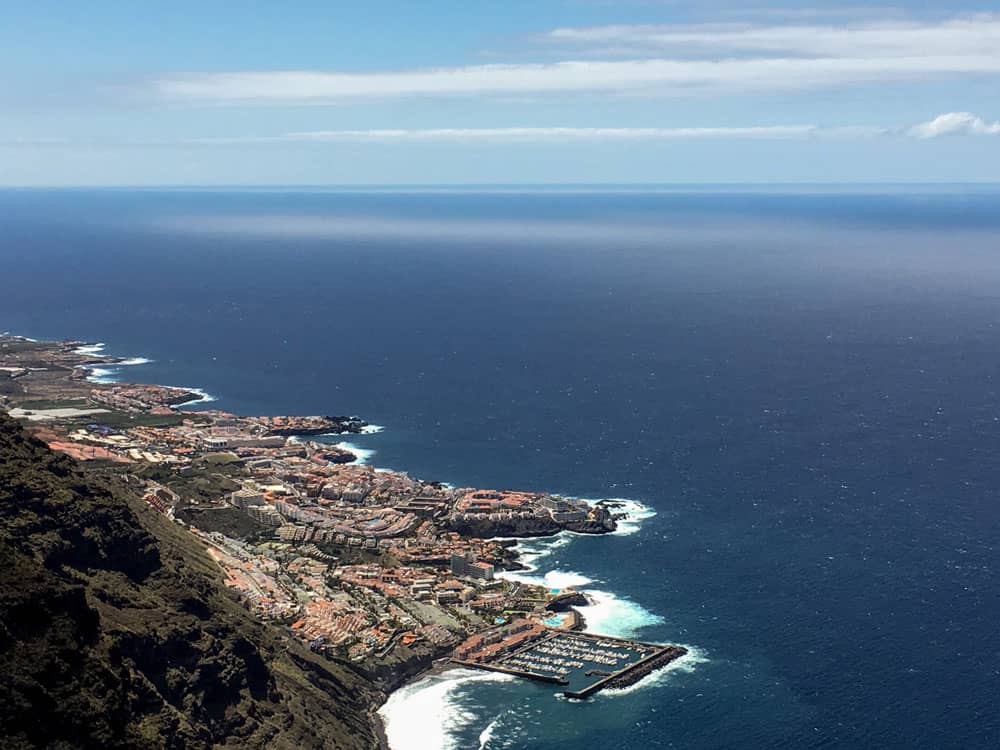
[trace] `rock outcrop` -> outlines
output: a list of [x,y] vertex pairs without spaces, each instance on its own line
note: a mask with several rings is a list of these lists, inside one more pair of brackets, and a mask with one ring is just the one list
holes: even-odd
[[550,536],[566,531],[588,534],[603,534],[615,531],[617,523],[612,513],[602,505],[597,505],[592,509],[590,518],[584,520],[567,522],[558,522],[548,516],[535,516],[527,518],[514,517],[492,518],[485,514],[453,516],[448,519],[449,527],[461,535],[482,538],[505,537],[517,537],[524,538]]

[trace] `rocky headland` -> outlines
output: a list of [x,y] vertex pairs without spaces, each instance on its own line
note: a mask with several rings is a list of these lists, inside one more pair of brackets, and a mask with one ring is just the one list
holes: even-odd
[[563,531],[586,534],[602,534],[614,532],[617,527],[615,515],[601,502],[592,507],[587,518],[570,521],[558,521],[549,516],[515,517],[491,517],[487,515],[465,515],[449,518],[449,528],[462,535],[488,539],[499,537],[529,538],[553,536]]

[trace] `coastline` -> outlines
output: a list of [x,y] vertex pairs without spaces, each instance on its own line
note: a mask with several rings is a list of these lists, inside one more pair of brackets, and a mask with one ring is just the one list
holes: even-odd
[[[514,543],[509,566],[498,572],[498,577],[552,587],[548,576],[559,573],[552,570],[540,577],[531,575],[540,569],[534,563],[577,538],[597,535],[562,528],[554,531],[548,530],[495,538]],[[430,665],[413,673],[380,693],[380,698],[370,706],[368,716],[381,750],[394,750],[389,739],[389,723],[381,713],[393,695],[428,678],[463,669],[462,665],[445,656],[434,659]],[[62,343],[73,346],[72,353],[101,360],[77,365],[89,373],[85,379],[89,383],[106,386],[122,382],[115,368],[147,364],[153,361],[140,357],[121,357],[104,354],[105,344],[72,341]],[[571,498],[593,505],[603,504],[615,510],[627,508],[627,512],[619,519],[620,525],[608,535],[634,534],[643,520],[656,512],[639,502],[622,498]],[[169,405],[169,409],[181,412],[188,406],[217,400],[201,388],[151,385],[155,387],[174,390],[197,397]],[[590,579],[575,573],[562,573],[563,581],[559,588],[566,588],[584,598],[592,609],[602,604],[576,587],[578,583],[593,583]],[[579,621],[574,629],[588,631],[588,620],[579,603],[566,606],[576,612]],[[385,428],[375,425],[367,426],[354,437],[380,433]],[[355,462],[363,465],[374,452],[361,449]],[[44,342],[8,334],[27,342],[46,344],[60,342]],[[544,544],[541,550],[525,550],[524,545]],[[618,598],[609,592],[602,592],[614,602]]]
[[[143,357],[127,357],[102,354],[107,345],[101,341],[92,344],[84,342],[81,346],[77,346],[72,352],[86,356],[99,357],[103,360],[98,363],[80,365],[91,373],[84,379],[88,382],[106,385],[121,382],[118,377],[117,368],[151,364],[154,360]],[[169,405],[171,409],[178,410],[196,404],[213,402],[218,399],[199,387],[177,386],[158,384],[150,384],[158,387],[180,390],[196,397],[195,398]],[[35,343],[41,343],[36,340],[19,337],[25,340]]]
[[454,671],[462,667],[452,661],[449,656],[437,659],[427,668],[408,677],[388,691],[384,692],[384,699],[372,707],[369,715],[379,743],[379,750],[394,750],[389,743],[387,723],[380,712],[387,704],[392,695],[427,678],[445,674],[450,671]]

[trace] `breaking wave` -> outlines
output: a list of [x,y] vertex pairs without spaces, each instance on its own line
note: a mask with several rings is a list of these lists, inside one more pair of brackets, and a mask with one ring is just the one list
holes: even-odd
[[358,458],[352,463],[361,464],[368,464],[371,458],[376,454],[376,450],[361,447],[354,443],[346,441],[335,443],[335,447],[351,452]]
[[102,353],[106,346],[104,343],[95,343],[93,344],[88,344],[80,346],[73,350],[73,352],[79,354],[87,356],[103,356]]
[[625,518],[617,520],[617,528],[612,534],[620,536],[625,536],[637,533],[640,529],[644,521],[656,515],[656,510],[639,501],[625,498],[577,498],[591,504],[596,504],[600,502],[613,503],[616,507],[611,508],[612,512],[616,514],[625,513]]
[[484,730],[480,734],[478,739],[479,741],[479,750],[486,750],[489,743],[492,738],[497,726],[499,722],[499,717],[490,722]]
[[88,367],[89,374],[86,379],[88,382],[95,383],[105,384],[118,382],[117,374],[115,370],[110,368],[94,367]]
[[635,637],[642,628],[663,624],[665,621],[663,617],[646,609],[641,605],[627,598],[618,596],[610,592],[599,590],[585,589],[584,592],[592,604],[577,608],[586,620],[586,631],[615,637],[626,638]]
[[525,570],[499,572],[496,576],[509,580],[536,585],[546,585],[543,577],[531,574],[539,569],[541,561],[557,550],[573,541],[574,537],[568,534],[560,534],[554,537],[527,539],[517,539],[515,550],[518,556],[518,562],[525,566]]
[[217,400],[216,397],[199,388],[188,387],[168,386],[179,388],[182,390],[196,394],[197,397],[185,402],[177,404],[172,407],[176,409],[185,406],[200,403],[213,402]]
[[[424,678],[393,693],[379,711],[392,750],[466,750],[459,746],[456,736],[461,730],[469,728],[477,719],[476,713],[463,707],[457,693],[465,686],[481,683],[500,683],[513,681],[518,678],[508,675],[464,669],[458,669]],[[495,720],[479,736],[481,748],[489,741]]]
[[[84,366],[89,372],[86,381],[99,384],[119,383],[120,372],[118,368],[148,364],[153,361],[144,357],[132,357],[113,362]],[[106,356],[106,344],[102,343],[82,345],[72,350],[76,353],[86,356]]]

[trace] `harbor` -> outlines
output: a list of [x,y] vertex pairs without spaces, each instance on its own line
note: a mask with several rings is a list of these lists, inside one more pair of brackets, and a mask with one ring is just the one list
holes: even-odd
[[559,686],[567,698],[584,699],[606,688],[623,688],[633,684],[652,672],[664,667],[687,653],[683,646],[653,644],[601,635],[527,626],[514,623],[491,636],[486,634],[463,644],[456,649],[453,661],[464,666],[503,673]]

